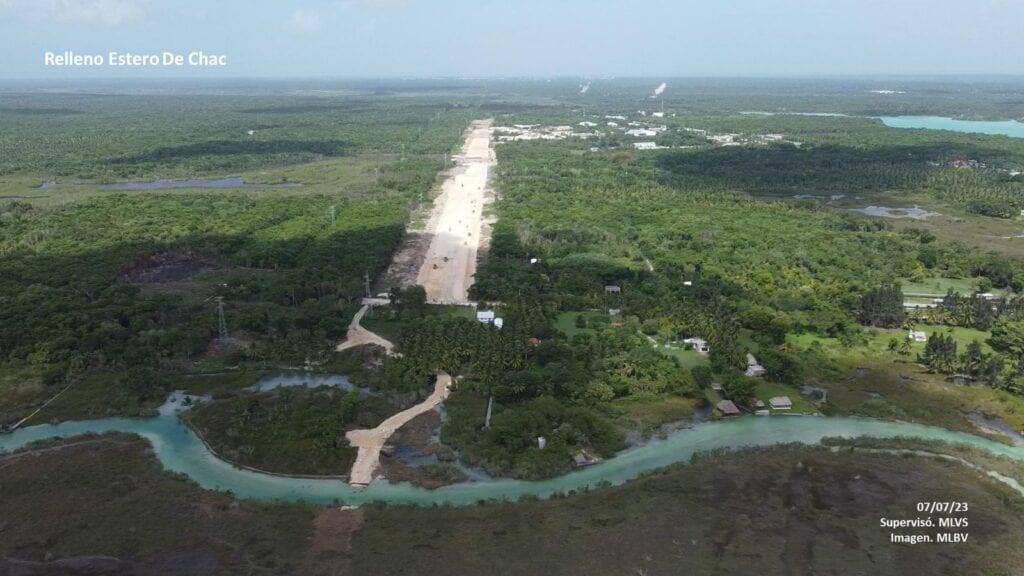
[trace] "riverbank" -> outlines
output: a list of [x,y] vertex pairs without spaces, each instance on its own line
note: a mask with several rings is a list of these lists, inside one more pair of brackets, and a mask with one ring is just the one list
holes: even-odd
[[434,490],[427,490],[409,485],[375,482],[360,490],[333,480],[278,478],[238,469],[212,455],[194,433],[174,416],[163,415],[146,420],[112,419],[29,427],[0,437],[0,449],[11,451],[38,440],[92,433],[123,432],[139,434],[152,442],[155,454],[166,469],[186,475],[204,488],[231,491],[242,499],[296,501],[320,504],[342,503],[356,505],[379,501],[399,504],[432,505],[436,504],[469,505],[482,500],[515,500],[534,497],[544,498],[608,484],[619,485],[651,471],[689,460],[695,454],[715,450],[732,450],[792,443],[816,444],[829,437],[851,438],[863,436],[875,438],[907,437],[948,442],[982,449],[989,453],[1024,462],[1024,448],[1009,446],[977,436],[921,425],[854,418],[799,417],[783,418],[745,418],[700,424],[619,454],[600,463],[553,479],[541,481],[523,481],[500,479],[455,484]]
[[[875,575],[1017,573],[1024,564],[1024,553],[1014,544],[1024,538],[1024,514],[1008,488],[963,465],[912,455],[865,454],[794,445],[706,455],[687,465],[673,466],[620,487],[600,489],[565,498],[453,508],[365,507],[357,510],[240,502],[228,495],[205,491],[162,470],[146,442],[132,437],[102,436],[75,443],[51,443],[21,458],[0,457],[0,490],[4,495],[5,522],[0,525],[0,572],[14,568],[66,573],[72,568],[110,566],[108,573],[169,574],[408,574],[409,565],[426,574],[465,576],[500,567],[501,574],[530,576],[545,573],[597,576],[637,573],[738,573],[785,574],[868,573]],[[951,554],[938,554],[929,546],[894,546],[878,523],[880,517],[914,516],[913,502],[969,499],[970,539]]]

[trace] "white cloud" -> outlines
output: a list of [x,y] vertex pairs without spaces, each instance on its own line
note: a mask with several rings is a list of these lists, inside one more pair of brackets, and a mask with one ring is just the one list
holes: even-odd
[[116,26],[138,20],[143,17],[148,0],[0,0],[0,10],[11,10],[22,17],[32,20],[70,24],[85,24],[109,26]]
[[302,9],[298,9],[293,12],[287,23],[287,28],[293,32],[303,34],[316,32],[321,29],[320,15],[314,11]]

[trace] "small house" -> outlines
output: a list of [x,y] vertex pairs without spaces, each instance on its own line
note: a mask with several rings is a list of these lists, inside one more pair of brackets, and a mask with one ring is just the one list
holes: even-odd
[[694,350],[701,354],[708,354],[710,350],[708,343],[704,339],[697,337],[692,337],[683,340],[684,344],[687,344],[691,346],[693,350]]
[[503,318],[499,317],[495,317],[493,321],[493,325],[499,330],[503,328]]
[[772,409],[779,410],[788,410],[792,409],[792,402],[788,396],[776,396],[778,397],[773,397],[769,400],[769,404]]
[[926,342],[928,338],[926,333],[922,331],[910,331],[908,334],[908,339],[914,342]]
[[604,288],[606,294],[621,294],[621,287],[616,285],[606,285]]
[[717,410],[725,417],[737,416],[740,415],[740,411],[736,405],[730,400],[721,400],[716,405]]
[[478,321],[482,323],[489,324],[494,324],[496,316],[494,310],[485,310],[483,311],[477,311],[476,316]]
[[634,148],[638,150],[654,150],[658,149],[657,142],[645,141],[643,142],[634,142]]

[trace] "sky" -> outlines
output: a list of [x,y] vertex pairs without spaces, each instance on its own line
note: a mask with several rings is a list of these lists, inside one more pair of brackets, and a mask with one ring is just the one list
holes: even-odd
[[[735,76],[827,76],[864,75],[1024,74],[1024,0],[278,0],[0,0],[0,79],[45,78],[203,76],[232,77],[356,77]],[[196,52],[226,56],[226,66],[61,67],[44,65],[45,52],[82,54]]]

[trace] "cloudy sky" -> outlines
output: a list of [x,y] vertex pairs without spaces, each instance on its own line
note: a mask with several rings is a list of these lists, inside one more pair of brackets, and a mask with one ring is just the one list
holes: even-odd
[[372,76],[522,76],[587,75],[768,76],[878,74],[1024,74],[1024,0],[302,0],[0,0],[0,78],[53,78],[91,76],[197,75],[196,69],[56,69],[43,67],[43,53],[71,50],[79,53],[197,51],[228,55],[229,66],[209,73],[224,76]]

